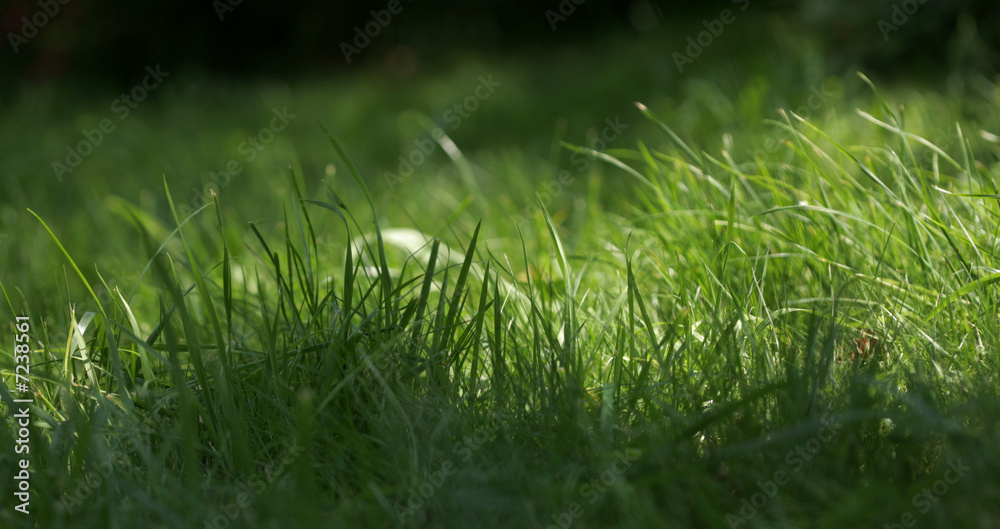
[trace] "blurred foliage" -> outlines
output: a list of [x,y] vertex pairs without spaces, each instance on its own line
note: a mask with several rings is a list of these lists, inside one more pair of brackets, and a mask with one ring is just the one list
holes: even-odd
[[452,57],[551,46],[565,46],[603,34],[624,32],[697,35],[702,21],[718,17],[721,10],[746,4],[762,36],[775,40],[785,33],[808,33],[820,47],[819,51],[844,65],[855,64],[869,69],[920,68],[932,75],[944,61],[969,69],[997,68],[1000,45],[1000,3],[987,0],[958,0],[951,2],[928,2],[924,0],[720,0],[696,3],[661,0],[623,0],[575,3],[571,0],[521,2],[440,0],[414,3],[399,0],[399,12],[388,19],[371,39],[348,64],[341,45],[352,44],[361,28],[374,20],[373,12],[384,11],[390,2],[349,3],[306,0],[264,3],[237,0],[183,1],[152,0],[140,3],[117,0],[42,2],[57,11],[49,17],[38,0],[12,0],[0,8],[0,26],[13,53],[0,53],[0,91],[17,79],[101,79],[126,87],[146,65],[161,63],[177,69],[251,75],[280,75],[289,80],[312,75],[336,75],[357,62],[388,62],[402,68],[419,59],[431,66]]
[[884,0],[868,1],[846,0],[789,0],[786,4],[797,5],[797,16],[822,43],[830,57],[857,61],[869,69],[888,71],[912,71],[931,76],[939,74],[943,65],[966,70],[996,70],[1000,63],[1000,4],[991,1],[961,0],[946,2],[929,2],[925,0]]

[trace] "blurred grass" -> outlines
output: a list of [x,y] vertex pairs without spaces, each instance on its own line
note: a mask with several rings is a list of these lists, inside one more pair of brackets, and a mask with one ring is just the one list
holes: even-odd
[[[0,162],[5,192],[0,200],[0,264],[33,304],[52,298],[51,285],[64,283],[56,256],[24,209],[29,206],[61,228],[70,254],[88,256],[81,266],[91,279],[95,261],[116,279],[137,279],[134,233],[122,215],[121,198],[162,222],[169,218],[159,182],[165,177],[189,211],[209,199],[210,175],[235,160],[241,170],[220,193],[231,215],[280,232],[281,214],[275,199],[288,199],[287,167],[296,166],[313,192],[343,179],[314,123],[321,119],[343,140],[380,201],[387,224],[417,225],[430,233],[446,227],[442,222],[425,226],[425,219],[445,218],[461,208],[467,196],[496,197],[495,201],[474,200],[471,211],[486,216],[534,211],[535,193],[557,194],[554,216],[585,214],[573,197],[589,196],[605,207],[632,196],[628,180],[558,146],[560,141],[587,146],[599,145],[606,120],[620,120],[629,127],[609,148],[628,148],[641,136],[655,148],[669,145],[632,107],[631,101],[643,101],[692,142],[713,153],[724,147],[739,160],[762,154],[773,160],[790,156],[778,146],[787,136],[767,121],[781,121],[777,108],[793,109],[827,130],[865,140],[885,141],[889,135],[838,114],[862,98],[867,88],[848,71],[835,72],[819,47],[777,18],[749,19],[745,25],[734,25],[681,74],[670,55],[685,48],[684,30],[668,37],[623,38],[614,35],[596,39],[587,47],[569,44],[514,58],[469,54],[447,65],[425,66],[405,80],[378,66],[342,79],[306,79],[293,85],[275,81],[241,82],[187,76],[176,71],[124,121],[118,121],[109,105],[117,96],[111,89],[26,86],[17,100],[7,103],[0,139],[7,154]],[[887,88],[906,107],[906,128],[955,150],[954,120],[965,122],[971,131],[992,129],[997,85],[980,74],[949,73],[939,86]],[[472,165],[478,189],[471,189],[439,146],[395,193],[387,190],[386,172],[396,172],[400,159],[430,137],[420,124],[423,115],[441,125]],[[62,184],[52,174],[51,162],[64,159],[66,146],[83,140],[82,132],[109,116],[117,127]],[[479,76],[492,76],[503,85],[454,131],[442,117],[454,104],[474,93]],[[241,145],[270,121],[273,109],[286,109],[299,117],[249,163]],[[772,38],[758,38],[752,28],[757,23],[770,25]],[[359,198],[351,189],[338,189],[348,201]],[[514,236],[508,229],[497,236]]]
[[[783,32],[772,41],[745,37],[748,25],[733,27],[681,75],[670,54],[683,49],[685,36],[595,39],[589,46],[567,45],[545,50],[531,57],[469,56],[448,66],[426,66],[405,81],[378,67],[341,79],[307,79],[293,85],[272,81],[246,83],[188,76],[176,71],[122,122],[110,108],[117,91],[92,87],[81,91],[57,86],[27,86],[16,100],[7,102],[0,138],[7,154],[0,163],[5,192],[0,203],[1,230],[21,243],[3,246],[0,261],[7,270],[24,272],[30,255],[45,263],[54,262],[38,236],[38,226],[25,218],[23,207],[31,206],[44,218],[60,218],[71,235],[65,239],[73,253],[101,242],[107,256],[125,256],[129,252],[105,244],[129,239],[118,216],[106,215],[108,196],[120,197],[162,220],[168,218],[159,183],[166,176],[181,203],[207,202],[211,175],[235,159],[242,172],[232,179],[223,202],[246,219],[274,222],[280,217],[272,198],[289,196],[284,176],[290,164],[299,168],[313,190],[325,184],[333,160],[314,124],[324,120],[351,151],[377,196],[386,194],[386,171],[396,172],[400,157],[414,151],[416,141],[430,137],[420,126],[420,113],[441,125],[475,167],[476,178],[483,192],[521,209],[531,206],[535,192],[564,168],[579,177],[584,164],[556,146],[563,140],[590,147],[609,120],[619,119],[630,128],[612,147],[624,147],[652,130],[634,111],[632,101],[643,101],[694,142],[713,150],[722,146],[724,132],[735,138],[734,153],[758,147],[760,136],[774,133],[763,121],[778,118],[775,108],[798,108],[808,102],[814,88],[833,93],[814,113],[827,119],[841,101],[852,100],[861,87],[832,78],[823,57],[804,40],[790,42]],[[966,87],[916,107],[927,116],[909,116],[910,123],[950,132],[951,123],[933,118],[946,112],[974,122],[991,119],[974,101],[989,100],[990,82],[972,76]],[[426,209],[459,179],[448,158],[439,147],[415,170],[414,183],[403,188],[425,194],[402,210],[418,203],[429,216],[445,215],[465,197],[455,196],[441,212]],[[61,184],[51,170],[52,161],[64,161],[66,145],[75,145],[105,117],[117,127]],[[456,103],[473,94],[480,76],[492,76],[503,85],[454,131],[442,117]],[[240,145],[268,124],[273,109],[286,109],[299,117],[250,163]],[[602,198],[629,192],[617,176],[601,182]],[[23,289],[35,284],[29,276],[49,273],[38,285],[51,285],[52,271],[35,270],[14,278]],[[936,97],[916,92],[902,100]],[[790,58],[785,52],[791,45],[799,48]]]

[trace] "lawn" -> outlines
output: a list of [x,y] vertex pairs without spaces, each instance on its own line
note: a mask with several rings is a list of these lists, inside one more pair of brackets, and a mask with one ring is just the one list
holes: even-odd
[[[995,79],[964,73],[946,86],[906,87],[871,82],[865,74],[798,74],[790,60],[761,58],[737,71],[706,59],[690,77],[672,74],[669,90],[651,70],[675,68],[670,54],[646,60],[638,50],[597,43],[590,58],[562,50],[535,61],[467,60],[418,76],[406,90],[395,89],[378,70],[345,80],[225,84],[172,73],[123,119],[108,91],[69,96],[60,88],[25,92],[0,133],[6,149],[0,251],[2,405],[9,422],[0,439],[4,527],[342,527],[1000,527],[1000,259],[1000,92]],[[52,168],[71,151],[82,158],[70,172]],[[611,101],[603,97],[617,82],[635,88]]]

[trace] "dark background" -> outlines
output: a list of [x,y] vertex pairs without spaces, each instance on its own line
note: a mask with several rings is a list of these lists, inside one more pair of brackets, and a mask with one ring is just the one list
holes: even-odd
[[[703,19],[717,18],[721,9],[737,7],[728,0],[694,2],[613,0],[587,0],[577,6],[569,0],[526,1],[400,0],[404,9],[349,66],[339,46],[354,39],[356,28],[372,20],[371,11],[385,9],[387,2],[348,3],[293,0],[280,3],[243,0],[219,16],[216,10],[228,0],[174,1],[70,0],[60,7],[54,16],[35,15],[44,10],[38,0],[13,0],[0,6],[0,19],[6,48],[0,55],[0,91],[17,84],[48,81],[132,84],[146,65],[161,63],[175,69],[239,77],[277,76],[293,81],[304,76],[331,75],[377,58],[401,43],[429,65],[463,53],[503,53],[581,41],[616,32],[669,31],[671,27],[697,27]],[[827,54],[841,63],[883,72],[918,71],[933,72],[938,64],[949,61],[949,66],[996,70],[1000,64],[996,50],[1000,49],[1000,3],[995,0],[822,1],[812,0],[751,0],[747,15],[776,20],[786,27],[811,32]],[[880,19],[890,21],[895,7],[917,7],[919,11],[886,41],[876,28]],[[24,19],[47,20],[46,24],[15,53],[9,39],[24,30]],[[556,11],[575,8],[553,32],[544,11]]]

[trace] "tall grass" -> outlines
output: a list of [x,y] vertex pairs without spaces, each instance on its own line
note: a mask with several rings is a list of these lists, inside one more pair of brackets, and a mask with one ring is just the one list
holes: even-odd
[[[32,516],[0,513],[6,527],[278,527],[346,526],[507,527],[836,527],[898,523],[908,514],[927,527],[996,527],[1000,453],[997,449],[997,235],[1000,224],[998,149],[989,136],[958,123],[954,148],[946,150],[907,129],[907,113],[882,102],[876,92],[871,108],[819,124],[787,111],[774,123],[781,147],[754,158],[739,155],[728,138],[718,153],[697,149],[646,106],[637,108],[664,136],[602,153],[566,146],[608,166],[583,176],[589,192],[565,209],[539,199],[536,217],[517,225],[503,202],[462,209],[436,233],[388,227],[372,193],[342,146],[325,131],[364,204],[347,206],[334,186],[311,192],[297,171],[288,172],[289,196],[276,238],[253,222],[244,227],[225,218],[219,197],[187,218],[179,217],[170,188],[163,190],[175,217],[170,230],[136,214],[130,217],[147,262],[140,285],[158,297],[118,293],[105,303],[66,250],[66,283],[82,282],[100,309],[62,318],[37,313],[33,345]],[[616,213],[600,204],[601,177],[631,178],[634,200]],[[0,462],[6,476],[14,473],[13,436],[2,435]],[[16,288],[3,285],[9,310],[21,315]],[[59,230],[47,228],[52,244],[61,249]],[[13,483],[5,480],[0,493],[11,498]],[[11,393],[2,389],[4,408],[12,409]],[[955,464],[970,469],[953,481]]]

